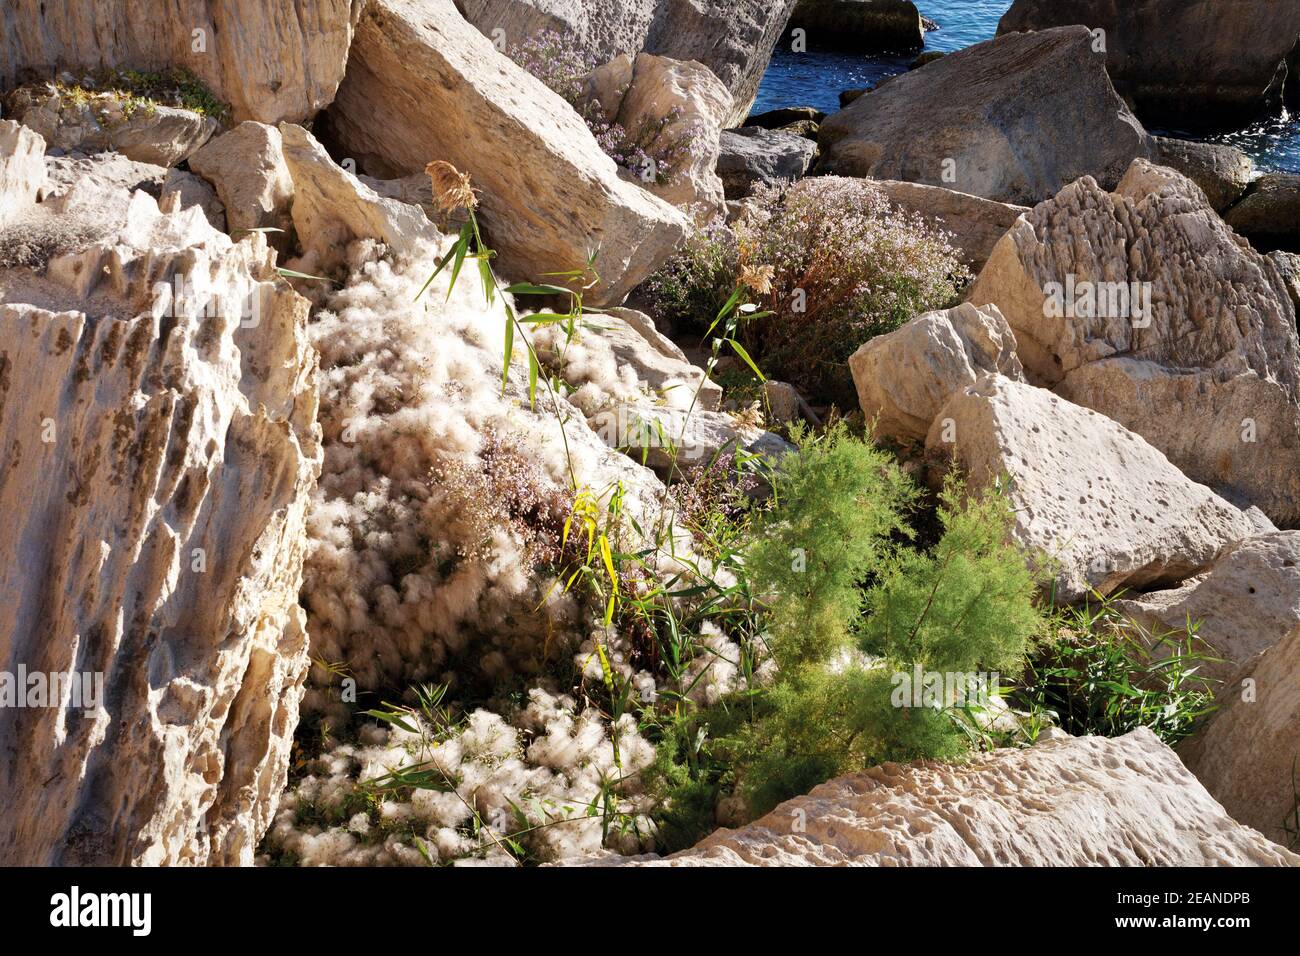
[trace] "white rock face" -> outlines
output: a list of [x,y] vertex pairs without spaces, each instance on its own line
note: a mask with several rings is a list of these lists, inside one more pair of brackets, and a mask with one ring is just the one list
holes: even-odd
[[681,60],[695,60],[705,65],[726,85],[734,100],[725,126],[737,125],[748,115],[775,45],[788,21],[796,0],[456,0],[465,18],[489,38],[499,29],[509,43],[549,30],[559,32],[600,64],[623,54],[634,56],[641,51]]
[[1223,659],[1223,663],[1205,662],[1200,671],[1225,682],[1242,665],[1286,636],[1300,624],[1300,531],[1270,533],[1252,537],[1231,547],[1204,572],[1174,589],[1143,594],[1116,602],[1116,607],[1140,623],[1157,631],[1182,631],[1188,621],[1201,624],[1196,634],[1208,647],[1202,649]]
[[285,167],[291,178],[292,196],[291,215],[301,249],[311,267],[331,271],[344,266],[347,245],[358,238],[378,239],[394,252],[415,256],[431,251],[443,244],[444,238],[419,207],[382,196],[333,162],[326,150],[303,128],[294,124],[282,124],[280,129]]
[[1007,494],[1016,511],[1015,538],[1027,548],[1042,554],[1055,568],[1054,596],[1059,604],[1081,600],[1093,589],[1105,595],[1120,587],[1139,588],[1176,583],[1209,565],[1228,545],[1255,534],[1256,526],[1241,510],[1186,477],[1146,441],[1096,412],[1071,404],[1048,391],[992,374],[953,394],[937,414],[926,439],[927,458],[938,467],[955,460],[973,488],[985,488],[1001,478],[1011,479]]
[[330,102],[344,73],[354,24],[364,4],[363,0],[179,0],[163,5],[142,5],[134,0],[66,0],[52,5],[40,0],[10,0],[0,21],[0,85],[10,89],[20,73],[29,71],[47,77],[63,69],[77,71],[116,68],[150,71],[184,67],[199,78],[223,101],[231,104],[233,120],[253,119],[268,123],[305,120]]
[[1027,34],[1014,34],[975,45],[893,79],[827,118],[820,128],[821,166],[830,173],[944,186],[1000,202],[1027,204],[1046,199],[1080,176],[1091,175],[1106,184],[1115,184],[1135,157],[1148,155],[1150,148],[1146,132],[1113,89],[1106,72],[1104,55],[1093,52],[1091,33],[1080,25]]
[[695,847],[666,858],[599,859],[597,865],[712,866],[1298,866],[1300,858],[1230,818],[1165,745],[1144,727],[1121,738],[1056,738],[1025,750],[1001,750],[977,756],[966,766],[923,761],[904,765],[889,763],[824,783],[742,829],[719,829]]
[[246,120],[233,129],[208,142],[189,159],[190,170],[212,183],[225,207],[228,226],[237,239],[239,231],[269,228],[282,231],[266,235],[268,243],[284,252],[289,248],[292,219],[290,210],[293,193],[293,181],[285,164],[280,133],[275,127]]
[[502,54],[458,15],[450,0],[371,0],[357,31],[346,78],[330,113],[330,125],[341,147],[370,174],[387,178],[416,174],[432,160],[445,160],[471,176],[480,193],[480,211],[501,271],[512,278],[538,280],[544,274],[584,268],[592,249],[600,249],[594,265],[602,283],[588,293],[588,305],[616,305],[671,254],[685,235],[686,221],[674,208],[620,177],[613,160],[604,154],[581,118],[558,96]]
[[1022,368],[1016,354],[1016,338],[995,305],[979,309],[967,302],[950,310],[922,314],[892,333],[868,340],[849,360],[861,408],[867,421],[876,421],[876,434],[903,440],[924,440],[938,411],[956,390],[974,384],[981,374],[992,371],[1018,381],[1024,381]]
[[718,78],[703,64],[640,53],[635,57],[621,56],[598,68],[588,77],[586,99],[581,101],[609,123],[616,123],[652,157],[659,157],[666,169],[647,168],[633,171],[646,190],[688,213],[697,224],[706,225],[724,206],[723,184],[716,171],[721,130],[732,108],[732,96]]
[[1204,729],[1179,747],[1180,756],[1209,792],[1236,819],[1283,843],[1294,845],[1297,823],[1297,791],[1300,787],[1300,693],[1300,626],[1247,663],[1216,695],[1221,707]]
[[274,260],[259,237],[237,244],[212,230],[197,207],[165,216],[151,197],[137,191],[112,237],[52,256],[43,275],[26,269],[0,270],[0,505],[11,518],[0,547],[0,671],[83,676],[94,698],[87,706],[0,708],[0,858],[11,864],[249,864],[283,789],[308,659],[303,616],[298,606],[307,504],[319,466],[315,355],[306,338],[307,303],[274,273]]
[[969,302],[997,304],[1015,332],[1019,353],[1032,382],[1052,387],[1071,401],[1091,407],[1141,435],[1191,477],[1238,501],[1256,505],[1282,527],[1300,522],[1300,354],[1294,309],[1275,265],[1237,238],[1209,207],[1201,190],[1177,172],[1137,160],[1114,193],[1107,193],[1088,177],[1077,181],[1020,219],[1000,242],[968,294]]
[[45,143],[38,134],[11,120],[0,120],[0,228],[25,213],[36,201],[46,179],[44,159]]
[[88,153],[115,151],[132,160],[170,168],[184,161],[213,135],[217,128],[216,120],[190,110],[157,105],[149,109],[132,108],[120,97],[110,93],[90,94],[88,101],[74,102],[52,84],[22,87],[7,98],[10,115],[42,136],[50,148]]

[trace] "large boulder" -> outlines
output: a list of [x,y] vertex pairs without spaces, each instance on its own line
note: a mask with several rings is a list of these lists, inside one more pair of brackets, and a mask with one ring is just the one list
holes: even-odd
[[641,186],[665,201],[687,212],[701,226],[713,220],[724,204],[723,185],[717,173],[719,135],[732,106],[731,95],[718,78],[704,65],[640,52],[635,58],[623,54],[592,72],[586,80],[585,96],[577,104],[584,114],[621,128],[630,141],[637,143],[646,156],[630,170]]
[[1300,624],[1300,531],[1264,533],[1231,546],[1207,570],[1174,589],[1140,594],[1115,602],[1116,607],[1153,634],[1182,633],[1189,623],[1198,625],[1196,633],[1203,651],[1218,659],[1201,664],[1201,672],[1222,681],[1255,656],[1283,639]]
[[1227,229],[1197,186],[1172,170],[1138,161],[1112,194],[1085,177],[1021,218],[1000,242],[967,295],[970,302],[997,304],[1016,334],[1019,354],[1032,382],[1053,388],[1072,402],[1093,408],[1141,435],[1191,477],[1240,502],[1255,504],[1280,526],[1300,523],[1300,354],[1294,309],[1275,266]]
[[1224,217],[1229,226],[1247,238],[1258,248],[1269,250],[1283,248],[1293,251],[1300,251],[1300,175],[1289,173],[1267,173],[1254,182],[1243,199],[1231,208]]
[[1217,696],[1221,709],[1211,717],[1208,725],[1179,747],[1179,753],[1187,767],[1232,817],[1256,829],[1271,838],[1294,848],[1300,826],[1300,701],[1300,626],[1244,665]]
[[1186,176],[1204,191],[1212,207],[1222,215],[1245,194],[1254,177],[1255,169],[1253,161],[1239,149],[1226,144],[1201,142],[1165,137],[1153,137],[1153,161],[1161,165],[1171,167]]
[[1277,269],[1298,316],[1300,316],[1300,255],[1283,251],[1274,251],[1267,256]]
[[924,45],[925,26],[919,10],[913,0],[799,0],[791,15],[787,30],[804,29],[811,48],[848,48],[859,54],[886,52],[902,52],[916,50]]
[[726,85],[734,100],[724,126],[742,123],[753,103],[773,49],[797,0],[456,0],[465,18],[484,34],[509,46],[546,31],[556,31],[598,64],[620,55],[646,52],[685,61],[694,60],[706,65]]
[[40,134],[50,148],[88,153],[115,151],[132,160],[165,167],[177,166],[206,142],[218,128],[216,120],[192,110],[156,104],[142,106],[114,93],[85,93],[76,98],[53,83],[21,87],[5,98],[9,115]]
[[1300,97],[1295,72],[1300,24],[1300,0],[1238,0],[1231,4],[1210,0],[1016,0],[999,24],[999,34],[1077,24],[1103,31],[1107,68],[1118,89],[1148,122],[1184,128],[1217,125],[1235,127],[1266,110]]
[[933,222],[951,236],[951,243],[967,266],[976,274],[982,269],[996,244],[1021,215],[1028,211],[1028,207],[991,200],[941,187],[886,179],[878,184],[893,208],[907,215],[917,215]]
[[1149,136],[1115,92],[1106,73],[1104,56],[1093,51],[1090,34],[1083,27],[1068,27],[1034,34],[1014,35],[980,43],[898,77],[857,99],[821,124],[822,169],[836,174],[908,181],[947,187],[1002,202],[1026,204],[1043,200],[1082,175],[1091,175],[1110,186],[1116,184],[1135,157],[1149,155]]
[[973,491],[1002,482],[1016,515],[1013,537],[1053,574],[1052,595],[1058,603],[1073,603],[1096,591],[1104,596],[1120,588],[1137,589],[1171,585],[1203,570],[1228,546],[1255,533],[1258,525],[1241,510],[1188,478],[1142,438],[1096,412],[1074,405],[1046,390],[988,373],[972,386],[956,391],[937,413],[926,440],[926,455],[938,469],[955,463]]
[[47,78],[58,70],[95,70],[119,67],[143,72],[183,67],[203,81],[219,99],[230,105],[233,120],[255,119],[267,123],[305,120],[330,102],[345,71],[353,28],[365,0],[182,0],[144,7],[135,0],[67,0],[53,5],[40,0],[11,0],[0,23],[0,87],[11,87],[25,77]]
[[23,214],[35,203],[46,180],[46,170],[44,160],[45,143],[37,133],[11,120],[0,120],[0,228]]
[[979,309],[967,302],[950,310],[925,313],[893,332],[867,341],[849,360],[862,412],[868,422],[874,422],[876,435],[906,441],[923,441],[941,407],[956,390],[974,384],[981,374],[992,371],[1023,382],[1023,371],[1015,352],[1016,338],[995,306]]
[[280,133],[276,127],[252,121],[246,121],[209,142],[190,157],[189,166],[192,171],[212,183],[225,208],[228,227],[235,234],[253,230],[276,230],[267,236],[268,243],[283,252],[288,249],[291,239],[293,181],[285,164]]
[[817,153],[816,143],[800,135],[753,126],[746,126],[721,132],[717,169],[728,201],[748,197],[757,186],[775,186],[801,178],[805,175]]
[[[284,786],[309,653],[299,603],[307,503],[319,468],[315,352],[307,342],[307,305],[275,271],[275,259],[259,236],[237,244],[213,230],[197,207],[165,215],[151,196],[138,191],[123,205],[93,204],[108,237],[59,251],[37,273],[24,267],[0,271],[0,498],[10,522],[0,541],[0,654],[6,676],[25,671],[29,680],[0,709],[0,794],[7,809],[0,827],[0,860],[23,865],[250,864]],[[66,210],[77,188],[48,202]]]
[[371,0],[357,29],[347,76],[328,115],[330,130],[343,151],[374,175],[389,178],[419,173],[432,160],[445,160],[470,176],[479,192],[481,216],[501,270],[511,277],[537,280],[547,274],[584,268],[592,251],[601,283],[587,294],[589,305],[615,304],[671,255],[688,226],[678,211],[636,185],[620,178],[613,160],[605,155],[580,117],[560,97],[516,65],[460,17],[450,0]]
[[1023,750],[1004,749],[976,756],[964,766],[924,761],[907,764],[889,763],[824,783],[743,828],[717,830],[695,847],[668,857],[600,858],[597,865],[716,866],[1298,866],[1300,858],[1233,820],[1149,729],[1142,728],[1119,738],[1060,737]]

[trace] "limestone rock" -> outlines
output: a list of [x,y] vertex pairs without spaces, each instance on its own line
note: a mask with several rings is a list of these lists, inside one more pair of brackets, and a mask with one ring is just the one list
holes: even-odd
[[1296,97],[1294,65],[1288,70],[1286,60],[1294,62],[1300,13],[1300,0],[1238,0],[1228,8],[1219,0],[1145,0],[1139,4],[1120,0],[1015,0],[999,24],[999,34],[1077,24],[1105,31],[1107,68],[1119,92],[1135,105],[1139,115],[1150,122],[1179,128],[1217,126],[1236,128],[1266,110],[1280,107],[1285,97]]
[[728,199],[739,199],[749,196],[756,186],[773,186],[801,178],[807,172],[817,153],[816,143],[804,137],[787,132],[766,129],[756,126],[746,126],[721,132],[717,169]]
[[28,73],[46,78],[59,70],[94,70],[117,67],[145,72],[183,67],[201,79],[222,102],[230,103],[233,120],[253,119],[268,123],[305,120],[329,103],[343,75],[355,22],[365,0],[175,0],[164,5],[142,5],[134,0],[66,0],[54,5],[41,0],[9,0],[5,17],[0,22],[0,86],[11,88]]
[[913,0],[799,0],[791,15],[787,29],[803,28],[806,32],[811,48],[847,48],[858,54],[917,50],[924,44],[923,18]]
[[202,210],[210,225],[219,232],[227,232],[227,223],[224,206],[213,187],[204,179],[192,173],[177,169],[169,169],[160,192],[160,207],[174,203],[177,210],[196,206]]
[[1288,294],[1298,315],[1300,315],[1300,255],[1278,250],[1269,254],[1268,258],[1278,270]]
[[1183,631],[1188,622],[1199,623],[1197,636],[1204,645],[1201,650],[1222,659],[1223,663],[1205,662],[1200,671],[1219,680],[1227,680],[1241,665],[1284,638],[1300,624],[1300,532],[1274,532],[1252,537],[1230,547],[1203,573],[1170,590],[1135,595],[1114,604],[1129,617],[1155,631]]
[[0,655],[6,671],[76,674],[93,692],[79,707],[5,708],[0,712],[0,794],[7,809],[0,827],[0,858],[13,865],[249,864],[282,790],[309,656],[299,603],[306,505],[319,467],[315,354],[307,342],[307,304],[274,272],[274,260],[259,240],[235,244],[212,230],[197,207],[165,216],[144,192],[136,192],[114,236],[51,259],[42,275],[20,268],[0,272],[0,499],[12,521],[0,541]]
[[[1102,55],[1093,52],[1089,31],[1079,26],[1011,36],[973,45],[916,71],[897,76],[830,117],[821,125],[822,170],[834,174],[900,180],[947,187],[1001,202],[1031,204],[1051,196],[1081,175],[1091,175],[1109,186],[1117,183],[1134,158],[1149,154],[1149,136],[1111,87]],[[918,132],[918,117],[924,117],[924,129]]]
[[1107,193],[1086,177],[1021,218],[1000,242],[968,294],[969,302],[997,304],[1016,334],[1019,354],[1032,382],[1055,388],[1070,401],[1093,408],[1146,438],[1186,474],[1237,501],[1256,505],[1283,527],[1300,521],[1300,353],[1293,307],[1274,266],[1233,234],[1206,203],[1203,192],[1175,171],[1137,160],[1115,193]]
[[92,93],[86,102],[75,102],[52,84],[19,88],[6,98],[9,114],[41,135],[50,148],[90,153],[114,150],[133,160],[169,168],[181,163],[211,137],[217,128],[217,121],[190,110],[158,105],[149,108],[135,107],[113,93]]
[[975,385],[955,392],[938,412],[926,440],[927,458],[937,467],[955,461],[972,490],[982,489],[1001,479],[1009,479],[1008,497],[1016,511],[1014,538],[1055,570],[1054,597],[1058,603],[1074,603],[1095,590],[1105,595],[1119,588],[1138,589],[1174,584],[1203,570],[1229,545],[1255,534],[1255,524],[1241,510],[1185,476],[1144,439],[1097,413],[1067,402],[1046,390],[991,374],[982,376]]
[[719,133],[732,108],[731,95],[718,78],[704,65],[639,52],[634,59],[624,54],[595,70],[587,80],[585,97],[579,101],[579,107],[597,111],[605,122],[619,125],[633,141],[638,143],[656,166],[632,170],[637,181],[653,194],[688,213],[701,226],[715,218],[724,203],[723,186],[717,173]]
[[959,252],[963,261],[977,274],[983,267],[996,244],[1020,216],[1028,211],[1027,207],[998,202],[940,187],[900,181],[888,180],[879,184],[893,207],[906,214],[916,214],[934,222],[952,236],[952,244]]
[[283,252],[291,248],[293,180],[285,163],[280,131],[275,127],[251,121],[245,121],[233,129],[213,139],[191,157],[189,168],[213,184],[225,207],[228,227],[236,239],[246,230],[263,229],[279,230],[266,235],[268,243]]
[[1179,753],[1187,767],[1231,816],[1285,845],[1295,845],[1297,825],[1297,793],[1300,789],[1300,695],[1300,626],[1287,636],[1249,661],[1217,695],[1221,709],[1212,716],[1207,726],[1180,746]]
[[744,122],[744,127],[758,127],[769,130],[779,130],[794,125],[809,122],[819,125],[825,119],[827,114],[813,107],[783,107],[749,115]]
[[1289,173],[1268,173],[1254,182],[1245,197],[1227,212],[1224,220],[1236,231],[1247,238],[1257,247],[1267,250],[1283,247],[1295,251],[1300,251],[1300,175]]
[[849,360],[862,411],[868,423],[874,421],[876,434],[900,440],[924,440],[940,408],[956,390],[973,385],[982,373],[995,372],[1023,382],[1023,370],[1015,352],[1017,340],[995,305],[980,309],[966,303],[952,309],[922,314],[891,333],[868,340]]
[[1197,142],[1166,137],[1153,137],[1154,150],[1152,159],[1155,163],[1173,168],[1186,176],[1204,191],[1212,207],[1221,215],[1244,195],[1254,176],[1254,163],[1245,153],[1227,144]]
[[[501,271],[514,278],[538,279],[542,274],[584,268],[591,250],[599,250],[594,266],[602,281],[586,299],[591,306],[615,304],[670,256],[684,236],[686,223],[672,207],[618,176],[615,165],[600,149],[584,123],[565,102],[495,49],[492,43],[459,17],[450,0],[371,0],[358,27],[346,77],[330,114],[330,126],[340,146],[372,175],[393,178],[421,172],[430,160],[445,160],[471,176],[480,193],[480,212]],[[399,125],[390,121],[397,113],[406,119]]]
[[907,764],[889,763],[827,782],[741,829],[716,831],[693,848],[666,858],[604,859],[597,863],[666,866],[1209,866],[1297,866],[1300,858],[1233,820],[1157,737],[1144,727],[1121,738],[1090,737],[1054,739],[1024,750],[1005,749],[975,756],[966,766],[923,761]]
[[604,63],[619,55],[646,52],[685,61],[696,60],[710,69],[726,85],[734,100],[725,127],[742,122],[753,103],[773,49],[785,27],[796,0],[457,0],[457,5],[468,21],[490,38],[499,30],[509,43],[551,29],[568,38],[597,63]]
[[26,212],[36,201],[46,179],[44,160],[45,143],[37,133],[11,120],[0,120],[0,227]]
[[443,243],[442,234],[432,225],[419,207],[383,197],[336,164],[310,133],[296,124],[282,124],[279,131],[285,168],[290,177],[292,190],[292,220],[303,254],[308,257],[311,269],[335,271],[344,265],[347,244],[358,238],[377,238],[396,254],[410,256]]

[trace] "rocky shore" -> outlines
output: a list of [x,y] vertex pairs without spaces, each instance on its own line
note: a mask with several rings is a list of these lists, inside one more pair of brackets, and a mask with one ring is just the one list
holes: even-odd
[[[1195,119],[1210,125],[1300,106],[1300,0],[1165,0],[1016,0],[994,39],[916,66],[826,115],[799,105],[750,115],[772,48],[797,29],[880,51],[919,49],[927,26],[913,3],[876,0],[558,0],[176,0],[145,30],[123,30],[134,3],[18,0],[0,32],[0,291],[0,661],[0,862],[12,865],[1092,865],[1300,865],[1300,681],[1300,176],[1261,170],[1236,149],[1150,133]],[[911,669],[998,672],[1010,689],[977,708],[864,706]],[[1110,713],[1059,664],[1098,647],[1142,705],[1119,720],[1082,718],[1063,702]],[[854,726],[841,748],[827,742],[840,717]]]

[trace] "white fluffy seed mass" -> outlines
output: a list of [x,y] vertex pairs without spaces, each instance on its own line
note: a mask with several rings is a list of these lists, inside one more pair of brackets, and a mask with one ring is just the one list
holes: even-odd
[[[522,853],[541,863],[595,853],[606,847],[630,854],[654,847],[649,800],[635,786],[636,775],[654,761],[654,747],[639,734],[630,715],[612,725],[592,709],[578,710],[572,697],[533,689],[526,705],[509,720],[486,710],[475,710],[460,727],[443,732],[420,720],[412,728],[367,726],[358,745],[336,745],[311,763],[308,773],[285,795],[267,839],[269,847],[303,865],[414,865],[475,861],[512,865]],[[425,770],[432,786],[396,793],[384,789],[385,776],[401,768]],[[379,818],[375,825],[368,811],[355,809],[368,801]]]
[[[349,251],[350,279],[342,290],[327,298],[311,329],[321,356],[321,411],[326,459],[312,511],[303,596],[315,658],[345,670],[363,691],[429,679],[455,682],[462,671],[496,682],[512,674],[530,675],[581,639],[585,625],[574,603],[544,570],[576,488],[607,497],[618,482],[625,488],[628,511],[644,516],[662,496],[662,487],[651,472],[601,443],[569,402],[539,393],[535,410],[528,405],[526,368],[516,362],[503,395],[501,377],[506,317],[500,299],[489,305],[477,275],[466,269],[449,295],[446,271],[415,301],[442,248],[417,261],[392,263],[373,242],[358,242]],[[310,689],[306,708],[338,711],[337,690]]]

